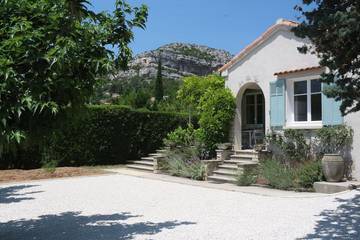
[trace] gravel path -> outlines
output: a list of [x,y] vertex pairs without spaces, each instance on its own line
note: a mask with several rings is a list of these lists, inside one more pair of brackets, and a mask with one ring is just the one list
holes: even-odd
[[293,198],[271,197],[199,187],[115,174],[105,176],[73,178],[31,182],[27,184],[0,185],[0,240],[23,240],[27,239],[46,240],[100,240],[131,239],[182,239],[186,240],[195,239],[277,239],[360,239],[360,191],[347,192],[339,195],[308,198]]

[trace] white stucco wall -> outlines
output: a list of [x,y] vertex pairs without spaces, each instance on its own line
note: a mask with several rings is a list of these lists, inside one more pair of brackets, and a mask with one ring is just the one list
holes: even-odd
[[356,112],[358,113],[353,113],[346,116],[344,120],[347,125],[351,126],[354,131],[354,139],[352,152],[353,168],[353,177],[358,180],[360,180],[360,112]]
[[[276,79],[273,73],[289,70],[318,66],[320,61],[315,55],[307,54],[300,54],[297,48],[308,42],[298,38],[291,32],[287,26],[281,26],[272,36],[255,49],[249,52],[247,56],[222,73],[226,78],[226,85],[237,98],[237,104],[241,107],[241,96],[245,89],[244,85],[251,86],[249,83],[256,83],[263,91],[265,99],[265,110],[266,122],[265,127],[268,132],[270,128],[270,86],[270,82]],[[360,179],[360,112],[346,117],[345,122],[353,128],[355,132],[354,141],[354,148],[352,154],[354,162],[354,176]],[[241,113],[238,106],[234,123],[233,141],[235,145],[240,146],[241,142]]]
[[[265,123],[266,130],[269,130],[270,124],[269,112],[270,110],[269,83],[276,79],[274,73],[283,71],[315,66],[318,66],[319,61],[316,56],[308,54],[309,55],[300,54],[297,49],[304,44],[304,40],[295,37],[294,34],[289,31],[289,27],[285,26],[281,26],[269,39],[252,51],[243,59],[232,66],[225,74],[227,79],[226,86],[233,92],[234,96],[242,96],[239,93],[242,87],[247,83],[257,83],[263,91],[265,99],[265,114],[266,118]],[[236,136],[239,132],[241,116],[238,111],[236,118],[235,125],[235,137],[234,141],[237,145],[240,140],[240,136]]]

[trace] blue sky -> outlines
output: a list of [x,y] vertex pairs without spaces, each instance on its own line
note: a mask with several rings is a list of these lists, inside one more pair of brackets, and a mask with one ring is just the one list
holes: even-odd
[[[138,6],[143,3],[149,7],[149,16],[146,30],[135,30],[135,41],[130,45],[135,54],[148,50],[155,49],[167,43],[180,42],[200,44],[229,51],[234,54],[238,52],[248,44],[254,40],[278,19],[283,18],[291,20],[296,20],[298,13],[293,9],[295,5],[300,3],[302,0],[127,0],[131,5]],[[111,11],[114,7],[115,0],[91,0],[92,4],[95,11]]]

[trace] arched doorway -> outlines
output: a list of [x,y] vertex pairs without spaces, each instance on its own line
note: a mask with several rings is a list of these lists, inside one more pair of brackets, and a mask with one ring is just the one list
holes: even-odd
[[248,83],[241,87],[237,97],[237,104],[235,128],[235,140],[238,149],[252,149],[258,144],[264,143],[265,133],[265,98],[263,92],[258,84],[254,83]]
[[242,106],[241,110],[242,118],[242,149],[252,149],[255,145],[264,143],[265,123],[265,101],[263,93],[260,89],[246,89],[246,90],[242,99]]

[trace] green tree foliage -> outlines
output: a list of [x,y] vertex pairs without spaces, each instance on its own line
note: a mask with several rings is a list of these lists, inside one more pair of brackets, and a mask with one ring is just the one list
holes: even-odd
[[[18,156],[14,157],[9,157],[10,153],[4,153],[0,158],[0,169],[19,168],[36,168],[43,166],[52,169],[54,165],[65,166],[101,165],[112,164],[123,164],[130,159],[138,159],[154,151],[162,146],[163,139],[167,134],[180,126],[186,127],[187,123],[187,114],[154,112],[138,110],[133,110],[127,107],[110,105],[92,105],[84,108],[80,118],[77,116],[67,118],[53,131],[43,138],[42,142],[36,142],[32,148],[21,149]],[[67,113],[65,111],[58,115]]]
[[[116,66],[125,68],[131,55],[131,51],[128,45],[133,39],[133,27],[145,28],[147,16],[147,6],[133,8],[123,0],[116,0],[115,9],[112,13],[95,13],[87,9],[89,1],[79,0],[1,0],[0,5],[0,112],[0,142],[1,150],[19,142],[28,133],[39,127],[38,119],[51,116],[65,108],[82,106],[94,92],[94,88],[99,82],[99,77],[105,75]],[[109,44],[118,50],[118,55],[106,48]]]
[[209,90],[209,91],[224,88],[224,79],[217,75],[210,75],[205,77],[193,76],[184,78],[183,84],[179,90],[177,98],[183,103],[183,105],[195,110],[199,106],[200,100],[204,93]]
[[214,90],[210,89],[206,91],[200,99],[199,107],[200,113],[199,125],[203,133],[202,135],[204,142],[208,149],[212,151],[216,149],[217,144],[221,143],[228,142],[228,138],[230,130],[230,124],[234,117],[235,101],[233,96],[229,89],[223,88]]
[[162,63],[161,56],[159,56],[158,63],[157,75],[155,83],[155,99],[158,101],[162,101],[164,96],[163,80],[162,77]]
[[225,82],[222,77],[215,75],[210,75],[205,77],[197,77],[193,76],[184,79],[184,83],[178,92],[178,99],[182,102],[184,106],[188,106],[191,111],[195,111],[199,116],[199,122],[200,128],[197,133],[200,137],[206,146],[207,150],[213,153],[218,143],[227,142],[230,129],[230,124],[234,116],[235,100],[230,90],[225,88]]
[[324,73],[322,78],[324,82],[331,83],[337,83],[325,93],[329,96],[334,98],[339,101],[342,101],[341,110],[344,115],[360,110],[360,60],[359,56],[360,52],[360,5],[358,0],[302,0],[303,4],[295,8],[302,14],[304,20],[298,27],[294,28],[295,34],[302,38],[309,38],[312,42],[314,46],[305,46],[299,49],[304,53],[310,52],[317,55],[321,59],[320,64],[328,68],[329,72]]

